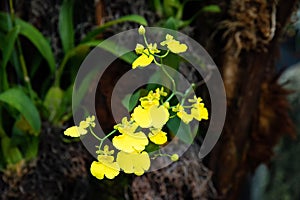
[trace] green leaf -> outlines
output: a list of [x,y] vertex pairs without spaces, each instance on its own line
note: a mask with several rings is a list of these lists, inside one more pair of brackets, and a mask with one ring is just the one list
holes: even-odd
[[142,25],[147,26],[147,22],[144,17],[143,17],[139,15],[128,15],[126,16],[120,17],[119,19],[113,20],[106,23],[98,27],[92,31],[88,33],[84,39],[83,38],[82,43],[86,42],[91,40],[101,33],[103,32],[108,28],[116,24],[126,22],[134,22]]
[[29,98],[21,89],[17,88],[12,88],[0,94],[0,101],[1,101],[8,104],[16,109],[23,115],[35,132],[40,132],[41,126],[41,121],[38,110],[37,109],[33,103]]
[[44,101],[44,105],[48,110],[50,114],[48,119],[51,121],[53,121],[53,120],[61,108],[62,110],[61,106],[62,100],[64,96],[64,91],[58,87],[56,87],[54,86],[49,89]]
[[201,10],[201,11],[206,12],[216,13],[220,13],[221,11],[220,7],[217,5],[207,5],[209,6],[204,6]]
[[[103,49],[117,56],[124,61],[130,64],[138,57],[135,53],[109,40],[106,40],[100,45],[98,47]],[[116,50],[123,52],[127,52],[126,54],[122,55],[121,56],[117,54]]]
[[10,17],[10,15],[8,13],[4,12],[0,12],[0,30],[4,32],[8,32],[10,27],[11,22]]
[[74,35],[73,16],[74,0],[64,0],[60,10],[59,17],[58,27],[59,29],[60,38],[62,42],[63,49],[65,53],[70,50],[74,47]]
[[4,158],[7,164],[14,164],[22,160],[23,158],[23,157],[19,149],[11,144],[11,139],[8,137],[3,137],[1,141],[2,151]]
[[24,36],[32,42],[32,43],[38,50],[41,54],[46,60],[50,68],[50,70],[52,73],[54,72],[56,67],[55,64],[55,60],[51,47],[49,43],[46,39],[35,27],[28,23],[20,19],[16,18],[15,22],[17,23],[15,24],[20,26],[20,34]]
[[[76,98],[73,99],[73,109],[75,112],[78,108],[78,107],[83,99],[85,97],[89,87],[90,87],[92,81],[95,77],[96,68],[95,70],[90,71],[85,77],[79,84],[81,85],[77,86],[77,84],[74,88],[76,87]],[[77,88],[78,86],[78,90]]]
[[1,70],[1,75],[0,75],[2,80],[1,81],[0,92],[2,89],[6,90],[9,86],[7,78],[6,66],[12,54],[14,49],[14,45],[17,39],[20,30],[20,26],[16,26],[6,35],[1,46],[2,50],[3,59],[1,65],[2,63]]
[[122,101],[123,106],[130,112],[135,108],[139,100],[141,94],[141,90],[139,90],[132,95],[130,94],[126,95]]
[[193,134],[191,130],[190,125],[186,124],[179,119],[178,117],[173,117],[175,118],[171,118],[167,123],[167,126],[169,130],[181,140],[187,144],[191,144],[195,135]]
[[2,65],[3,69],[5,69],[11,55],[13,51],[14,47],[14,45],[18,36],[20,30],[20,26],[16,26],[7,34],[4,41],[2,42],[4,43],[2,49],[3,47],[3,56]]
[[154,9],[156,13],[159,17],[162,17],[163,13],[163,7],[160,0],[153,0]]
[[37,137],[30,137],[30,140],[26,146],[25,153],[25,159],[27,159],[27,160],[36,158],[38,154],[39,140],[39,138]]
[[172,17],[169,17],[166,21],[164,25],[163,24],[164,28],[172,29],[173,30],[177,30],[178,28],[178,23],[176,19]]

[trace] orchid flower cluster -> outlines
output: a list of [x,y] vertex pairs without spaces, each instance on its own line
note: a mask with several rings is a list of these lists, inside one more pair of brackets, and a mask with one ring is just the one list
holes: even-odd
[[[139,176],[145,173],[150,167],[150,158],[149,153],[144,149],[151,143],[160,147],[168,143],[168,135],[164,128],[169,119],[176,116],[180,118],[184,123],[188,124],[193,120],[199,121],[208,119],[208,111],[200,97],[195,97],[187,100],[190,105],[186,105],[186,100],[188,93],[182,94],[183,100],[176,105],[170,106],[170,100],[178,93],[174,84],[174,90],[170,95],[166,92],[164,87],[149,91],[147,95],[139,98],[140,104],[134,108],[130,118],[124,117],[119,124],[114,125],[114,130],[101,139],[92,129],[96,127],[95,120],[95,116],[90,116],[80,122],[78,126],[73,126],[65,130],[64,134],[71,137],[77,137],[82,136],[90,132],[99,142],[99,146],[96,146],[97,160],[92,163],[90,169],[92,175],[99,179],[103,179],[105,177],[109,179],[113,179],[119,174],[121,170],[128,174],[134,173]],[[132,64],[132,68],[143,67],[148,67],[153,61],[158,67],[162,67],[167,76],[174,82],[172,78],[163,67],[162,63],[162,59],[167,56],[170,51],[174,53],[182,53],[186,51],[188,47],[178,41],[171,35],[167,34],[165,40],[160,43],[161,46],[168,46],[164,55],[160,55],[156,43],[148,43],[147,41],[145,28],[142,25],[138,30],[139,34],[144,37],[145,46],[137,43],[135,51],[139,56]],[[103,146],[103,142],[110,137],[112,137],[112,144],[118,151],[115,158],[115,150],[110,150],[108,145]],[[159,156],[167,156],[173,161],[177,161],[180,157],[176,154],[171,155],[167,154],[162,154],[159,150],[159,154],[154,155],[153,160]],[[159,57],[160,63],[155,59]]]

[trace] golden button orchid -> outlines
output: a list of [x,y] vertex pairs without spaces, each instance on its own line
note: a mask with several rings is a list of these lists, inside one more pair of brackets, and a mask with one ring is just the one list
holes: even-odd
[[114,146],[118,149],[129,153],[136,151],[141,151],[145,149],[145,147],[149,142],[146,136],[142,131],[136,132],[135,132],[137,127],[135,123],[133,123],[131,128],[126,118],[125,117],[125,121],[123,117],[122,124],[116,127],[118,128],[118,129],[122,134],[118,136],[115,136],[112,141]]
[[73,126],[71,127],[70,127],[64,131],[64,135],[72,137],[80,137],[81,135],[85,135],[87,132],[87,130],[79,126]]
[[163,127],[167,122],[169,119],[169,114],[168,109],[164,106],[160,105],[160,106],[153,105],[146,109],[141,106],[136,107],[133,112],[131,116],[140,127],[144,128],[148,128],[153,127],[159,129]]
[[154,58],[153,54],[161,52],[157,49],[157,45],[155,42],[154,44],[150,44],[146,47],[148,48],[144,48],[144,46],[138,43],[135,50],[137,54],[141,54],[132,64],[132,68],[134,69],[138,67],[145,67],[151,64],[154,59]]
[[124,172],[129,174],[132,173],[133,173],[139,176],[143,174],[144,174],[144,172],[150,168],[150,159],[148,153],[144,151],[140,153],[138,152],[127,153],[123,151],[120,151],[117,156],[117,158],[116,160],[122,170],[124,170]]
[[204,103],[202,103],[202,99],[199,97],[194,96],[194,99],[189,99],[189,102],[192,102],[191,116],[197,120],[200,121],[203,119],[206,120],[208,119],[208,112],[207,108],[204,107]]
[[73,126],[69,128],[64,131],[64,135],[72,137],[80,137],[81,135],[85,135],[87,132],[87,130],[86,130],[89,126],[94,127],[96,125],[94,121],[95,121],[95,116],[89,116],[91,117],[87,117],[86,120],[80,122],[79,126]]
[[159,145],[165,144],[167,141],[167,133],[162,131],[163,130],[155,129],[153,131],[152,129],[148,136],[150,140],[151,141],[156,144]]
[[176,53],[182,53],[186,51],[187,50],[187,46],[186,44],[182,44],[178,41],[174,39],[172,35],[168,34],[166,36],[166,40],[160,43],[163,46],[167,45],[167,47],[171,52]]
[[182,105],[178,104],[175,108],[171,109],[174,111],[172,112],[177,112],[177,116],[185,123],[187,124],[191,122],[193,120],[193,116],[192,116],[185,111]]
[[117,162],[114,162],[114,156],[100,155],[98,157],[98,161],[93,161],[90,168],[91,174],[100,180],[104,178],[104,176],[109,179],[113,179],[114,178],[119,174],[120,168]]

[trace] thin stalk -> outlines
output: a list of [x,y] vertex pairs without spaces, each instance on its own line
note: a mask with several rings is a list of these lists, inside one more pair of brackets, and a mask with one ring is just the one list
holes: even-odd
[[56,72],[55,77],[55,79],[54,86],[59,87],[60,85],[60,80],[64,69],[70,56],[69,55],[68,53],[65,57],[64,55],[64,57],[61,64]]
[[190,94],[195,85],[193,82],[191,85],[186,91],[181,102],[181,105],[183,105],[186,99]]
[[114,130],[110,132],[110,133],[100,140],[99,148],[97,149],[101,150],[104,140],[106,139],[117,131],[118,130]]
[[[32,87],[30,82],[30,78],[29,78],[27,69],[26,64],[23,53],[21,44],[19,38],[16,39],[17,45],[17,50],[19,54],[19,58],[21,67],[23,73],[23,77],[27,87],[29,91],[30,97],[33,101],[33,92]],[[15,13],[13,4],[13,0],[9,0],[10,12],[10,14],[13,26],[15,26]]]

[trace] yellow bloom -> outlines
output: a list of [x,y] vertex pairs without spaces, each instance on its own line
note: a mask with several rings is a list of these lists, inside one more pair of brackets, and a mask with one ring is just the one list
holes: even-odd
[[144,174],[144,172],[150,168],[150,159],[148,153],[144,151],[140,153],[136,152],[131,153],[127,153],[122,151],[120,151],[117,156],[117,158],[116,160],[119,165],[121,169],[123,169],[125,173],[129,173],[127,174],[133,173],[139,176],[143,174]]
[[90,168],[91,174],[100,180],[104,178],[104,176],[109,179],[113,179],[114,178],[119,174],[120,168],[117,162],[113,162],[114,158],[113,156],[99,155],[98,158],[98,163],[97,161],[93,161]]
[[131,115],[132,119],[134,119],[134,120],[139,126],[143,128],[147,128],[151,126],[151,124],[152,120],[150,114],[149,109],[145,109],[140,106],[136,107]]
[[201,121],[202,119],[207,120],[208,118],[208,112],[207,108],[205,108],[203,103],[198,103],[200,104],[194,104],[192,109],[191,110],[191,114],[196,120]]
[[149,53],[148,49],[144,50],[142,55],[137,58],[132,64],[132,68],[134,69],[138,67],[145,67],[151,64],[154,59],[154,56]]
[[151,126],[157,129],[161,129],[167,122],[169,119],[169,114],[168,109],[163,106],[153,106],[149,108],[150,114],[152,121]]
[[145,49],[143,45],[138,43],[136,46],[135,51],[137,54],[142,54],[144,50]]
[[132,64],[132,68],[134,69],[138,67],[145,67],[151,64],[154,59],[153,53],[157,53],[161,52],[157,49],[157,44],[156,43],[152,44],[149,44],[147,48],[144,48],[144,46],[138,43],[135,50],[137,54],[143,54],[137,58]]
[[83,128],[84,129],[88,128],[89,126],[94,127],[96,126],[94,125],[96,125],[94,121],[95,121],[95,117],[94,115],[92,116],[87,117],[85,121],[81,121],[79,127]]
[[134,133],[130,132],[124,133],[118,136],[115,136],[112,141],[113,145],[118,149],[129,153],[136,151],[141,151],[145,149],[145,147],[149,142],[146,136],[142,131]]
[[207,108],[204,107],[204,103],[202,103],[202,99],[199,97],[194,96],[194,98],[193,99],[189,99],[189,103],[190,102],[194,103],[192,105],[191,114],[196,120],[201,121],[203,119],[207,120],[208,118],[208,112]]
[[162,88],[158,88],[155,90],[157,94],[161,95],[162,96],[167,96],[167,92],[164,91],[164,87],[160,87]]
[[154,129],[153,131],[152,129],[148,136],[150,140],[151,141],[156,144],[161,145],[167,142],[167,133],[163,132],[163,131],[158,129]]
[[159,105],[160,95],[159,93],[155,92],[155,93],[151,90],[148,94],[147,96],[140,98],[141,104],[142,107],[146,109],[149,108],[154,105],[158,106]]
[[83,128],[77,126],[73,126],[69,128],[68,128],[64,131],[64,135],[72,137],[78,137],[82,135],[85,135],[87,132],[88,131]]
[[166,36],[166,40],[160,43],[163,46],[167,45],[167,47],[171,52],[176,53],[181,53],[186,51],[187,50],[187,46],[186,44],[182,44],[178,41],[174,39],[172,35],[167,34]]
[[110,156],[110,155],[114,154],[114,150],[109,150],[109,146],[107,145],[105,145],[103,149],[104,150],[99,151],[101,152],[101,154]]
[[171,108],[170,107],[170,103],[169,102],[166,102],[162,105],[167,109]]
[[137,123],[133,122],[129,122],[125,116],[124,118],[123,116],[122,121],[121,123],[114,126],[114,129],[116,129],[121,133],[134,133],[135,131],[138,127]]
[[64,134],[71,137],[78,137],[82,135],[85,135],[87,132],[86,128],[88,128],[90,126],[95,127],[96,123],[95,125],[94,119],[95,121],[95,116],[90,116],[92,117],[87,117],[86,120],[80,122],[79,126],[73,126],[69,128],[64,131]]
[[179,103],[175,108],[171,109],[175,112],[177,112],[177,116],[185,123],[187,124],[191,121],[193,120],[193,116],[189,114],[184,110],[183,105],[182,107]]
[[95,121],[95,116],[93,115],[88,117],[87,117],[85,121],[87,121],[85,122],[89,124],[89,126],[95,127],[95,125],[96,125],[94,121]]
[[140,151],[144,150],[146,145],[148,144],[148,140],[146,136],[143,132],[135,132],[138,126],[138,124],[134,122],[128,122],[127,118],[125,116],[122,120],[122,123],[115,125],[115,127],[114,128],[118,130],[122,134],[118,136],[115,136],[112,141],[114,146],[118,149],[127,152],[132,152],[136,150]]
[[152,106],[146,109],[145,109],[140,106],[136,107],[133,112],[131,116],[140,127],[144,128],[148,128],[153,127],[157,129],[159,129],[163,127],[163,125],[165,125],[169,119],[169,113],[167,108],[163,106],[159,106],[153,105]]

